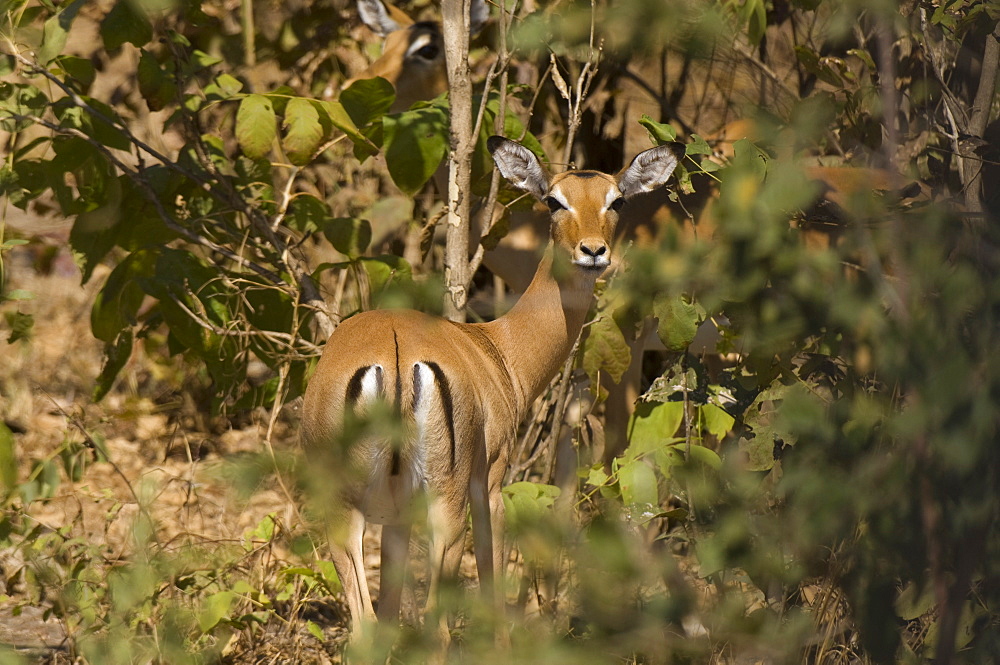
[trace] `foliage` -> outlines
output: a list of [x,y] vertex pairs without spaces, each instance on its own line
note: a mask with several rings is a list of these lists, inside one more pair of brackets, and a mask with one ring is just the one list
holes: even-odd
[[[994,3],[911,3],[909,15],[891,4],[838,1],[656,3],[628,0],[618,3],[550,3],[517,18],[511,39],[522,50],[508,66],[531,84],[481,91],[473,106],[481,110],[472,194],[491,197],[491,165],[482,143],[500,127],[535,151],[610,170],[621,166],[622,145],[682,142],[686,152],[654,243],[631,248],[627,268],[608,278],[577,361],[594,389],[593,407],[579,406],[569,365],[521,433],[504,501],[512,535],[519,610],[508,654],[494,650],[492,628],[503,620],[464,593],[447,599],[437,611],[458,610],[461,657],[479,662],[924,662],[986,662],[1000,647],[997,408],[1000,287],[990,182],[977,191],[963,163],[981,162],[983,178],[996,177],[994,146],[986,136],[964,137],[978,81],[998,13]],[[437,310],[442,292],[426,274],[440,267],[430,241],[440,208],[430,184],[449,151],[446,95],[388,114],[396,94],[385,79],[358,80],[332,101],[322,94],[344,65],[329,44],[353,50],[340,4],[281,9],[247,47],[214,3],[16,3],[0,4],[0,124],[8,150],[0,174],[4,204],[27,210],[50,206],[74,222],[68,240],[85,281],[102,281],[91,311],[91,332],[106,348],[93,397],[106,398],[140,345],[152,356],[166,350],[196,368],[216,413],[284,405],[301,395],[324,336],[336,322],[366,308],[407,304]],[[81,662],[216,662],[234,641],[254,645],[275,622],[302,621],[312,639],[328,641],[332,630],[302,608],[337,592],[334,570],[299,542],[295,554],[310,562],[275,569],[256,565],[287,535],[272,515],[225,548],[189,541],[179,555],[158,540],[150,487],[129,485],[137,510],[128,553],[117,559],[70,528],[44,529],[29,513],[96,463],[110,463],[99,433],[67,439],[51,455],[17,450],[17,435],[0,420],[0,475],[4,490],[0,542],[24,563],[6,575],[14,608],[40,603],[66,624]],[[661,345],[628,428],[628,446],[607,463],[588,450],[603,440],[600,381],[627,375],[638,335],[653,318]],[[0,228],[0,300],[11,344],[31,335],[30,292],[7,288],[6,258],[29,241]],[[399,231],[362,203],[365,179],[376,181],[374,201],[396,190],[419,202]],[[567,132],[566,85],[601,59],[581,132]],[[420,662],[433,648],[433,618],[391,636],[399,660]],[[232,472],[250,486],[288,470],[268,457]],[[572,428],[580,467],[559,483],[559,439]],[[656,100],[658,118],[629,110],[630,80]],[[983,217],[965,216],[953,199],[968,189],[986,205]],[[124,69],[129,83],[115,96],[100,87],[108,69]],[[733,114],[754,126],[734,137],[713,136]],[[82,50],[73,40],[84,23],[95,26],[101,42]],[[571,428],[562,418],[574,403],[583,414]],[[831,179],[860,175],[860,188]],[[595,55],[592,32],[607,37]]]

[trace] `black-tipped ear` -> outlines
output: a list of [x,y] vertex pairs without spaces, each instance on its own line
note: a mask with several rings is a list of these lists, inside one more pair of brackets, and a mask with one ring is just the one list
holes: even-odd
[[651,191],[663,186],[669,179],[680,160],[685,155],[685,148],[683,144],[674,142],[655,147],[645,151],[636,156],[629,165],[618,174],[618,186],[624,197],[628,198],[639,193]]
[[487,142],[487,146],[501,174],[514,186],[530,193],[540,200],[546,196],[549,184],[549,174],[539,161],[535,154],[517,142],[498,136],[491,136]]
[[363,23],[371,29],[375,33],[383,37],[404,27],[391,17],[388,9],[382,0],[358,0],[357,4],[359,15]]

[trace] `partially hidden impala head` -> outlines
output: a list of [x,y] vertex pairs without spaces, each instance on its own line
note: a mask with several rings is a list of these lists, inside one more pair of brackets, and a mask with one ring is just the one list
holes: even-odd
[[[377,34],[384,38],[383,53],[365,72],[345,83],[344,88],[356,80],[379,76],[391,82],[396,90],[396,99],[390,111],[397,112],[409,108],[414,102],[431,99],[447,90],[447,81],[441,24],[436,21],[415,21],[395,6],[387,5],[380,0],[358,0],[358,11],[363,22]],[[473,36],[480,31],[489,17],[489,9],[484,0],[473,0],[470,9],[470,32]]]
[[551,217],[551,237],[555,246],[568,254],[572,263],[583,270],[601,274],[610,264],[612,243],[619,216],[627,200],[637,194],[650,191],[664,185],[676,167],[680,155],[675,145],[662,145],[643,152],[615,176],[592,170],[568,171],[552,176],[533,153],[520,144],[495,135],[488,140],[488,147],[500,172],[512,185],[533,195],[548,206]]

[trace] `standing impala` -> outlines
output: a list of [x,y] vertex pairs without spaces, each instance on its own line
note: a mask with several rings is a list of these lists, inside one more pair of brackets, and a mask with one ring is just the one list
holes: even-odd
[[[431,574],[428,605],[434,605],[442,580],[456,577],[464,546],[467,503],[471,503],[475,553],[482,591],[502,611],[503,597],[495,582],[502,570],[504,515],[501,487],[517,428],[530,405],[565,362],[585,321],[596,279],[609,265],[612,237],[627,198],[663,186],[677,165],[677,156],[668,145],[641,152],[617,177],[594,171],[573,171],[551,176],[531,151],[510,140],[493,136],[487,144],[501,173],[512,184],[545,202],[551,211],[551,238],[531,284],[508,314],[486,324],[462,324],[410,310],[369,311],[345,320],[330,338],[306,392],[302,420],[302,439],[314,473],[336,486],[325,514],[331,536],[332,556],[347,598],[356,632],[362,620],[376,618],[364,572],[362,540],[366,522],[382,523],[382,578],[377,618],[397,622],[415,498],[426,496],[430,544]],[[353,441],[343,435],[345,418],[380,401],[390,404],[407,424],[409,434],[400,446],[371,437]]]

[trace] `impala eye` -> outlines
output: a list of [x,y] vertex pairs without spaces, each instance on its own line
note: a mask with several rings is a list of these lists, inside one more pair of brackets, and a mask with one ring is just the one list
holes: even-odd
[[612,202],[610,209],[616,212],[619,212],[625,204],[625,200],[624,197],[619,197]]
[[440,52],[439,46],[435,44],[429,44],[416,51],[415,55],[427,60],[433,60],[437,58]]
[[565,206],[559,201],[555,198],[551,196],[543,198],[543,202],[549,207],[550,212],[554,213],[560,210],[564,210]]

